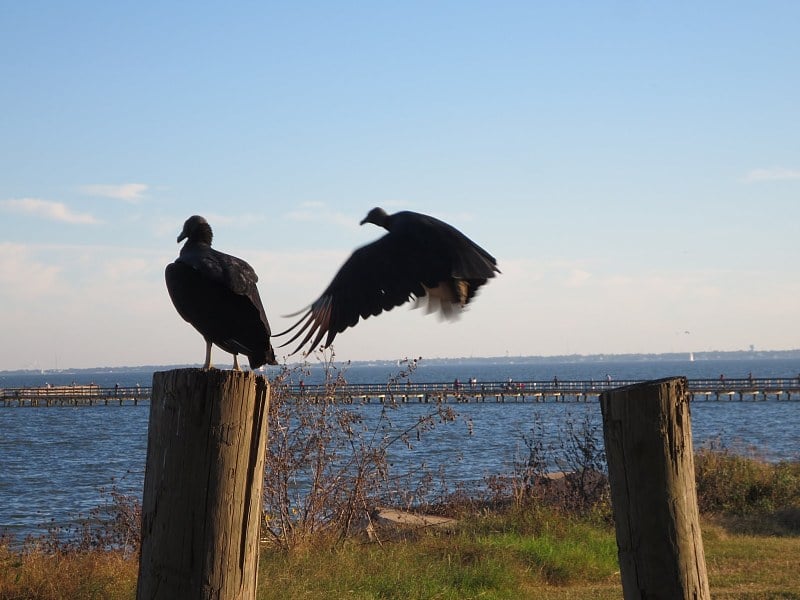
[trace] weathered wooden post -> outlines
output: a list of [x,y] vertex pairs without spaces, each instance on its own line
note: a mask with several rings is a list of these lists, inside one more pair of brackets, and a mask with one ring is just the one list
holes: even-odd
[[685,378],[671,378],[627,386],[604,392],[600,397],[622,584],[625,599],[655,598],[704,600],[710,598],[697,506],[689,403]]
[[239,600],[256,598],[258,550],[270,391],[267,379],[250,372],[190,369],[154,373],[149,423],[148,446],[142,510],[142,535],[137,600],[171,600],[192,599]]

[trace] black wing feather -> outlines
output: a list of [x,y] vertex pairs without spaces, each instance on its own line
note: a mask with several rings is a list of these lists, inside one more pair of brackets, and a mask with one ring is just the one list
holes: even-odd
[[356,250],[341,267],[327,288],[295,324],[285,331],[275,335],[280,336],[299,328],[281,347],[291,344],[304,333],[306,334],[293,353],[298,351],[311,340],[310,349],[315,348],[327,334],[324,347],[329,347],[337,334],[357,324],[360,318],[365,319],[405,303],[411,296],[425,293],[413,271],[413,265],[418,262],[415,251],[404,247],[401,240],[388,233],[381,238]]
[[337,334],[357,324],[359,320],[378,315],[412,299],[425,296],[427,288],[432,289],[444,284],[454,287],[457,280],[467,282],[464,305],[474,296],[478,288],[498,272],[494,257],[449,224],[426,215],[405,211],[392,215],[386,226],[390,232],[372,243],[357,249],[342,266],[326,289],[290,328],[276,335],[295,334],[282,347],[300,340],[293,354],[310,343],[308,352],[315,349],[325,337],[324,347],[329,347]]

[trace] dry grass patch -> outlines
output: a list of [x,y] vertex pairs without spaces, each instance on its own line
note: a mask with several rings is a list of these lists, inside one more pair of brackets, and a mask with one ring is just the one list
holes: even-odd
[[134,598],[138,566],[136,558],[127,557],[121,552],[98,551],[83,553],[48,553],[34,548],[21,552],[15,552],[4,546],[0,546],[0,600],[65,600],[86,599],[121,600]]
[[703,530],[705,552],[711,592],[714,598],[758,599],[763,598],[800,598],[800,570],[797,565],[800,554],[800,537],[753,536],[728,533],[718,525],[704,523]]

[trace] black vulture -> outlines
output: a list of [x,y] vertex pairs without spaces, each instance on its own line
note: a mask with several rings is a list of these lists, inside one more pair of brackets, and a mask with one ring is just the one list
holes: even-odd
[[365,319],[414,299],[419,303],[427,297],[429,312],[439,310],[444,317],[452,317],[472,299],[480,287],[499,272],[495,258],[452,226],[431,216],[409,211],[402,211],[390,215],[380,208],[373,208],[361,222],[382,226],[389,231],[383,237],[356,250],[343,265],[323,293],[309,307],[291,316],[303,315],[293,326],[275,336],[285,335],[299,327],[294,336],[281,346],[289,345],[305,333],[292,355],[310,341],[307,353],[313,351],[327,334],[323,347],[329,347],[337,334]]
[[252,267],[242,259],[212,249],[212,230],[205,218],[196,215],[187,219],[177,241],[187,240],[177,260],[166,267],[165,275],[168,292],[179,314],[199,331],[206,341],[206,357],[203,369],[211,369],[211,348],[213,343],[234,356],[234,369],[239,370],[238,354],[247,355],[251,369],[255,369],[265,364],[277,365],[270,339],[271,331],[256,284],[259,279]]

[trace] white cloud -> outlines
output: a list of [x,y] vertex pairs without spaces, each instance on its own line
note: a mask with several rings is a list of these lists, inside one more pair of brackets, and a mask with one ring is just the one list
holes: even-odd
[[[457,322],[445,323],[404,306],[359,323],[336,338],[337,360],[397,359],[406,356],[486,356],[544,354],[643,352],[741,348],[750,343],[773,348],[793,347],[793,332],[785,324],[800,322],[797,301],[800,284],[777,277],[779,269],[738,273],[705,269],[633,271],[598,261],[509,257],[502,262],[503,273],[486,285]],[[56,354],[60,366],[171,364],[203,361],[202,337],[178,315],[169,299],[163,277],[163,266],[175,257],[170,248],[58,245],[30,246],[0,242],[0,328],[7,342],[0,350],[0,369],[22,368],[36,361],[51,362]],[[285,316],[314,300],[334,275],[349,251],[271,251],[244,247],[242,254],[260,275],[259,288],[274,332],[282,331],[296,320]],[[215,350],[215,360],[231,360],[225,353]],[[294,346],[277,350],[284,357]],[[276,346],[289,338],[275,339]],[[762,294],[768,287],[774,294]]]
[[26,302],[38,297],[55,295],[60,291],[59,268],[52,264],[46,264],[34,257],[34,253],[30,247],[12,243],[0,243],[0,285],[7,295],[21,298]]
[[567,275],[565,282],[566,287],[581,287],[585,285],[592,276],[589,272],[583,269],[577,268],[571,270]]
[[88,213],[76,213],[72,211],[63,203],[50,201],[34,198],[23,198],[0,201],[0,206],[11,212],[19,213],[72,224],[97,224],[101,222],[92,215]]
[[325,208],[325,204],[320,201],[307,201],[300,204],[302,208],[309,209],[321,209]]
[[[205,213],[204,216],[213,228],[220,225],[243,228],[247,228],[265,220],[265,215],[253,213],[239,214]],[[183,226],[183,221],[177,224],[178,229]]]
[[800,179],[800,169],[793,169],[781,167],[771,167],[767,168],[760,168],[749,171],[742,180],[747,183],[754,183],[770,181],[796,180]]
[[325,207],[324,203],[316,202],[308,202],[300,205],[299,209],[286,213],[285,217],[289,220],[303,222],[319,222],[332,223],[348,229],[358,229],[359,223],[362,217],[354,217],[351,215],[333,211]]
[[122,200],[135,203],[142,199],[143,195],[148,191],[149,187],[147,184],[139,183],[126,183],[117,185],[99,184],[94,184],[82,186],[81,191],[89,195]]

